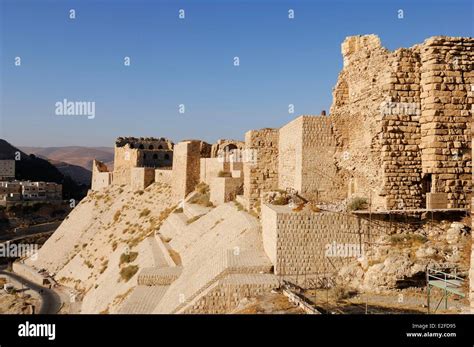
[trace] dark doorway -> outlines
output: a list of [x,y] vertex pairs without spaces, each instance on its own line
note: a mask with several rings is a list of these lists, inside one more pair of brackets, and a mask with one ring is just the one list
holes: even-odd
[[427,174],[425,175],[424,175],[421,182],[422,186],[422,194],[424,195],[431,192],[432,184],[432,174]]

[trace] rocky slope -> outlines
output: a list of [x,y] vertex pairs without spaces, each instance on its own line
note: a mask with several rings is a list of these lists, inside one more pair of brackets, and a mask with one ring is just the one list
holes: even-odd
[[153,251],[146,240],[147,236],[152,235],[171,210],[169,204],[170,186],[155,183],[143,191],[129,191],[125,187],[111,186],[101,192],[92,192],[77,206],[40,250],[37,260],[28,259],[26,263],[38,269],[45,269],[54,275],[55,279],[65,286],[74,287],[83,301],[82,313],[112,312],[119,306],[136,284],[137,273],[144,267],[154,266]]
[[397,234],[380,236],[375,242],[373,247],[366,252],[365,256],[354,261],[340,270],[338,274],[340,284],[360,291],[379,292],[415,287],[424,287],[426,283],[425,275],[427,266],[440,269],[442,268],[451,273],[456,273],[462,277],[466,277],[469,269],[469,259],[471,244],[471,235],[470,222],[463,223],[456,221],[433,221],[426,224],[411,232],[405,231]]

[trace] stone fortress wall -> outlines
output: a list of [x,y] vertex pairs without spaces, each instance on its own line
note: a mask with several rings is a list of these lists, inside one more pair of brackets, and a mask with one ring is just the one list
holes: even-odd
[[107,166],[99,161],[94,159],[92,175],[91,190],[97,190],[102,189],[111,184],[131,186],[142,189],[154,181],[154,169],[171,169],[173,158],[173,151],[174,143],[164,138],[148,138],[120,137],[116,139],[114,151],[114,168],[113,172],[109,172]]
[[[473,241],[471,248],[470,268],[469,277],[470,280],[469,287],[470,288],[469,295],[471,310],[474,315],[474,234],[472,231],[474,228],[474,224],[472,221],[472,217],[474,210],[474,197],[472,197],[471,200],[471,237]],[[471,124],[471,133],[472,149],[474,149],[474,120]],[[469,93],[469,97],[474,97],[474,87]],[[474,181],[474,169],[472,173]],[[474,117],[474,115],[471,116]]]
[[93,160],[92,169],[92,175],[91,190],[99,190],[104,188],[108,186],[112,183],[113,175],[110,171],[109,173],[107,166],[101,162],[97,160]]
[[[474,77],[473,70],[474,39],[468,38],[434,37],[412,47],[389,51],[382,46],[377,35],[347,37],[342,46],[344,65],[333,92],[333,102],[329,116],[300,116],[279,129],[268,128],[247,131],[244,142],[232,140],[220,140],[212,145],[199,140],[182,141],[175,146],[165,139],[139,140],[117,139],[114,173],[111,177],[98,163],[94,167],[93,189],[103,187],[109,182],[131,185],[136,189],[143,189],[155,181],[164,180],[172,186],[173,205],[183,201],[200,181],[209,184],[212,204],[219,205],[235,199],[246,209],[260,212],[265,252],[275,267],[275,273],[283,271],[292,274],[300,272],[320,273],[330,267],[322,247],[328,244],[365,244],[372,230],[362,219],[344,214],[292,211],[262,203],[262,192],[291,189],[307,200],[317,202],[336,202],[352,196],[367,197],[373,210],[401,210],[427,208],[467,208],[470,200],[472,179],[471,160],[472,143],[471,124]],[[247,155],[236,160],[232,155],[218,155],[231,150],[247,151]],[[222,289],[216,289],[213,295],[219,296]]]
[[334,161],[334,157],[336,142],[333,134],[331,117],[322,116],[301,116],[279,129],[279,139],[278,184],[279,189],[291,188],[295,190],[306,199],[321,201],[325,199],[332,200],[344,198],[345,189],[337,178],[336,167]]
[[173,162],[172,187],[172,198],[174,203],[177,203],[184,199],[188,194],[192,192],[200,181],[201,175],[201,158],[206,158],[210,156],[211,152],[211,145],[203,141],[197,140],[190,140],[188,141],[182,141],[175,146],[175,154]]
[[282,275],[308,275],[325,276],[332,273],[346,263],[362,256],[376,236],[387,233],[389,229],[389,223],[378,222],[377,224],[350,214],[327,212],[319,212],[305,211],[295,212],[287,206],[277,206],[263,203],[261,216],[263,244],[265,250],[275,269],[275,274]]
[[173,159],[173,150],[174,144],[170,141],[164,138],[149,138],[119,137],[116,141],[114,155],[114,184],[122,184],[131,185],[131,169],[138,167],[148,167],[152,168],[171,167]]
[[334,100],[331,111],[338,148],[337,165],[351,173],[347,178],[357,181],[357,193],[367,196],[371,194],[374,205],[386,209],[422,208],[426,206],[426,193],[445,193],[448,207],[467,208],[470,189],[471,157],[470,151],[469,114],[472,104],[472,97],[467,96],[473,82],[473,52],[474,40],[469,38],[434,37],[408,49],[403,48],[390,52],[381,46],[379,38],[374,35],[348,37],[341,46],[345,64],[334,90]]
[[245,160],[243,164],[244,188],[243,196],[248,201],[248,205],[251,209],[259,201],[261,192],[279,189],[278,188],[278,149],[279,133],[277,129],[264,128],[266,129],[248,131],[245,135],[245,148],[248,152],[253,153],[253,160]]
[[[93,188],[102,187],[113,178],[113,184],[132,184],[132,168],[173,168],[174,190],[181,200],[201,181],[210,184],[213,179],[223,173],[228,173],[230,177],[239,176],[243,181],[243,200],[251,210],[260,204],[261,192],[291,188],[309,200],[338,200],[354,194],[368,198],[373,209],[412,209],[428,207],[468,208],[471,188],[471,136],[469,132],[470,114],[473,97],[468,94],[474,82],[473,63],[474,40],[469,38],[434,37],[412,47],[389,51],[382,46],[378,37],[374,35],[348,37],[341,46],[344,64],[333,93],[334,98],[330,116],[301,116],[279,129],[250,130],[245,135],[245,141],[221,140],[212,145],[206,144],[206,151],[198,150],[196,142],[184,141],[176,151],[172,142],[163,138],[118,138],[116,144],[113,177],[109,177],[104,170],[94,166]],[[221,161],[218,154],[230,150],[251,151],[253,160],[232,161],[227,154]],[[154,180],[145,176],[145,170],[137,170],[133,180],[145,186]],[[181,157],[173,158],[173,152],[178,152]]]

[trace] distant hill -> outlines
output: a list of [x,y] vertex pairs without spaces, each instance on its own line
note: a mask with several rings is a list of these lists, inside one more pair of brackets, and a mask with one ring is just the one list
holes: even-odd
[[49,160],[63,175],[71,177],[73,180],[79,184],[90,186],[92,177],[92,172],[80,166],[74,165],[64,162]]
[[63,174],[60,170],[47,160],[37,157],[32,154],[28,154],[13,146],[5,140],[0,139],[0,159],[15,159],[15,152],[20,152],[21,160],[16,161],[15,173],[16,179],[20,180],[43,181],[59,183],[63,185],[63,198],[68,199],[72,198],[77,199],[82,199],[87,193],[88,186],[76,183],[72,178]]
[[73,165],[79,166],[90,171],[92,170],[92,164],[93,158],[103,162],[108,166],[110,170],[113,169],[114,151],[113,147],[93,147],[71,146],[66,147],[18,147],[23,151],[29,154],[33,154],[36,156],[56,162],[61,162]]

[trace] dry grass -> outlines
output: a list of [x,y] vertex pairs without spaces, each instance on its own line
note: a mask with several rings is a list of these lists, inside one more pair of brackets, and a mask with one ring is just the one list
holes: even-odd
[[390,236],[390,241],[392,245],[397,245],[414,246],[418,246],[428,241],[428,240],[425,236],[417,234],[406,234],[408,235],[401,234],[398,234]]
[[108,260],[105,260],[102,264],[100,271],[100,274],[104,273],[108,266]]
[[188,225],[196,221],[203,216],[201,215],[197,216],[195,216],[187,220],[187,222],[186,222]]
[[212,207],[213,205],[210,201],[210,190],[208,185],[202,182],[196,186],[194,195],[190,200],[189,198],[189,203],[194,204],[196,204],[207,207]]
[[115,212],[113,219],[114,222],[117,222],[119,219],[121,215],[121,211],[119,210]]
[[240,211],[244,210],[244,208],[242,204],[236,201],[234,201],[234,203],[238,211]]
[[364,210],[367,209],[368,203],[366,198],[356,197],[355,197],[351,199],[347,206],[347,210],[350,211]]
[[138,252],[130,252],[128,253],[123,253],[120,257],[120,261],[119,265],[121,265],[125,263],[130,263],[134,261],[138,256]]
[[140,218],[148,216],[151,212],[148,208],[146,208],[140,212],[139,216]]
[[230,172],[226,172],[221,170],[221,171],[218,172],[218,177],[232,177],[232,174]]
[[136,265],[130,265],[126,267],[125,267],[120,270],[120,275],[122,279],[126,282],[128,282],[138,271],[139,267]]

